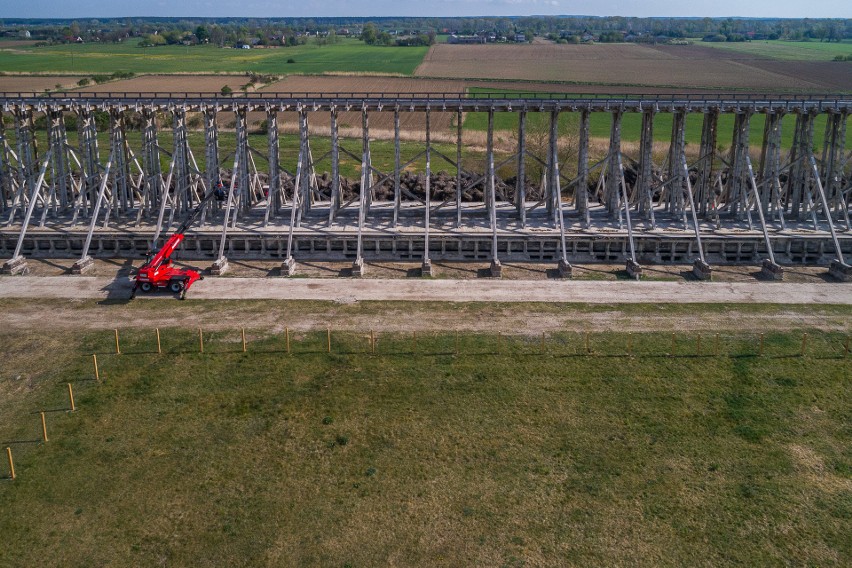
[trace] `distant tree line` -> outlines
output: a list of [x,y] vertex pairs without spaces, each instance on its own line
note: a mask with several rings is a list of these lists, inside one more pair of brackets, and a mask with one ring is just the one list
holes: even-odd
[[212,44],[220,46],[247,44],[254,46],[292,46],[311,40],[321,45],[335,43],[342,37],[358,38],[371,45],[429,45],[435,42],[437,34],[493,34],[497,37],[512,37],[523,33],[528,42],[534,37],[546,37],[563,42],[576,42],[593,35],[596,41],[653,41],[662,38],[700,38],[706,41],[739,41],[773,39],[837,42],[852,38],[852,19],[706,18],[655,18],[564,16],[535,16],[531,17],[420,18],[125,18],[81,20],[33,19],[7,19],[0,22],[0,35],[7,37],[25,37],[46,43],[91,42],[117,43],[133,39],[144,46],[179,44]]

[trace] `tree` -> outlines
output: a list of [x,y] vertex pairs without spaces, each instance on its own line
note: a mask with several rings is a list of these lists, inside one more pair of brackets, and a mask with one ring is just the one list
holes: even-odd
[[226,36],[225,32],[221,27],[217,26],[213,26],[210,32],[210,41],[216,45],[220,47],[224,46]]
[[200,25],[196,28],[194,33],[199,43],[207,43],[210,38],[210,33],[206,26]]
[[78,22],[74,21],[73,21],[70,26],[70,35],[74,37],[75,38],[80,36],[81,32],[80,26],[79,26]]
[[365,43],[369,45],[375,44],[378,38],[378,31],[376,27],[372,22],[368,22],[364,27],[361,34],[361,40]]

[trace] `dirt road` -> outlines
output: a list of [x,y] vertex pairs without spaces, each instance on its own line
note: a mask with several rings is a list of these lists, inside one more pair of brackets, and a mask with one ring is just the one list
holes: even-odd
[[[603,281],[440,280],[402,279],[377,280],[292,278],[208,278],[195,284],[190,292],[191,298],[209,300],[309,300],[348,303],[361,301],[478,302],[532,302],[610,304],[663,304],[738,304],[743,303],[852,305],[852,284],[812,283],[663,282]],[[0,277],[0,298],[15,298],[124,299],[130,296],[131,282],[126,278],[60,276],[56,277]],[[140,294],[138,298],[147,300],[151,297]]]

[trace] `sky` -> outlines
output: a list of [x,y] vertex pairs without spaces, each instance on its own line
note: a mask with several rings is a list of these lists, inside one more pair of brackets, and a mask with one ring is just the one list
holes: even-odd
[[176,17],[308,17],[349,16],[365,17],[386,16],[456,16],[557,15],[561,14],[605,16],[735,17],[852,18],[852,0],[811,0],[806,2],[789,0],[716,0],[709,2],[656,0],[368,0],[143,0],[0,0],[0,18],[93,18],[147,16]]

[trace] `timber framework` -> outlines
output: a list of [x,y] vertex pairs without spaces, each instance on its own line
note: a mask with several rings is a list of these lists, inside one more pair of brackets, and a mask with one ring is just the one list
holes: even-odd
[[[639,278],[643,263],[690,262],[697,278],[710,279],[713,263],[761,263],[766,276],[781,279],[784,264],[823,264],[841,281],[852,277],[847,259],[852,253],[850,218],[852,158],[845,136],[852,95],[620,95],[309,93],[257,93],[231,97],[209,93],[60,93],[48,94],[0,93],[0,250],[6,274],[26,271],[26,256],[77,258],[76,271],[84,271],[95,257],[139,258],[162,243],[171,228],[210,191],[218,192],[182,245],[183,258],[213,261],[213,273],[225,271],[228,258],[281,259],[283,274],[294,274],[298,260],[350,260],[355,276],[363,273],[365,260],[418,261],[428,276],[434,259],[490,262],[492,275],[500,276],[502,260],[555,262],[561,276],[571,276],[571,262],[624,261],[629,275]],[[392,166],[381,169],[373,156],[370,119],[379,113],[393,117]],[[487,120],[482,160],[465,159],[464,116],[477,111]],[[609,144],[602,158],[590,155],[590,125],[593,114],[609,116]],[[422,125],[416,154],[403,156],[401,116],[416,113]],[[622,119],[633,112],[642,117],[638,151],[625,152],[622,142]],[[360,148],[341,143],[341,113],[359,114]],[[453,113],[454,143],[435,143],[434,114]],[[665,153],[655,152],[655,117],[671,115],[671,136]],[[504,125],[511,114],[513,151],[496,150],[495,121]],[[687,120],[702,123],[698,152],[687,152]],[[250,137],[249,113],[262,113],[264,138]],[[546,125],[544,144],[529,144],[530,122]],[[719,125],[723,114],[733,117],[732,139],[720,140]],[[282,134],[279,122],[284,114],[296,118],[296,134]],[[359,164],[360,180],[343,179],[342,163]],[[195,130],[203,131],[203,156],[197,156],[189,142]],[[284,135],[298,139],[290,156],[281,153]],[[322,153],[315,152],[318,122],[324,123]],[[559,118],[568,113],[576,127],[566,134]],[[754,116],[763,115],[762,137],[751,128]],[[130,143],[130,124],[139,129],[141,140]],[[570,155],[563,150],[568,136],[574,141]],[[817,126],[823,136],[820,148],[814,143]]]

